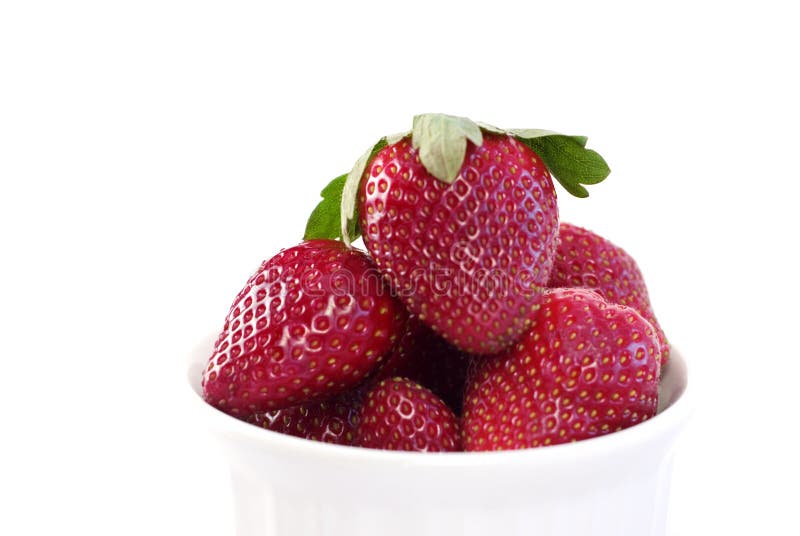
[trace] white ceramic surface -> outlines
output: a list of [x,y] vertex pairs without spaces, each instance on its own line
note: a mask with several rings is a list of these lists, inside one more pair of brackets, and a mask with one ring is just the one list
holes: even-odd
[[313,442],[264,430],[234,419],[204,403],[200,395],[200,373],[213,347],[210,339],[191,352],[187,376],[192,411],[218,441],[231,469],[238,536],[573,536],[664,536],[674,441],[690,414],[691,400],[685,361],[675,350],[662,380],[661,411],[655,418],[628,429],[595,439],[537,449],[491,453],[455,453],[439,454],[380,451]]

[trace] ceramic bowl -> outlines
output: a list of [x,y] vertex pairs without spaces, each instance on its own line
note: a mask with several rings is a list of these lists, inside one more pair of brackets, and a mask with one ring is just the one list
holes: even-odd
[[191,352],[186,377],[191,410],[217,441],[231,469],[238,536],[482,536],[489,535],[516,536],[664,536],[674,444],[692,409],[686,364],[680,353],[674,350],[663,375],[658,416],[635,426],[598,438],[535,449],[485,453],[415,453],[374,450],[326,444],[264,430],[231,417],[206,404],[201,397],[200,374],[211,352],[213,339],[209,338]]

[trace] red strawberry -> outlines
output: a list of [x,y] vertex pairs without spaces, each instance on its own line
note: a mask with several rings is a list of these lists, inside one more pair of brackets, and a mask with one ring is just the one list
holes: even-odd
[[362,400],[365,394],[363,389],[356,389],[322,401],[310,402],[299,405],[252,415],[246,421],[269,430],[312,440],[344,445],[353,445],[360,414]]
[[501,350],[519,338],[525,330],[549,276],[555,249],[558,215],[554,186],[547,168],[537,154],[511,135],[484,133],[481,146],[467,141],[465,159],[453,183],[448,184],[434,177],[421,162],[419,152],[408,137],[385,147],[376,154],[366,169],[359,193],[360,226],[367,246],[381,271],[401,294],[409,310],[452,344],[469,353],[490,354]]
[[555,289],[548,292],[530,330],[519,343],[505,353],[475,361],[469,373],[464,405],[463,428],[465,450],[499,450],[529,448],[590,438],[629,427],[656,415],[659,368],[659,344],[653,327],[634,309],[605,301],[598,293],[585,289]]
[[594,289],[609,302],[616,303],[634,308],[655,327],[661,345],[662,367],[667,361],[669,354],[669,345],[654,315],[643,276],[634,259],[625,251],[599,235],[577,226],[566,223],[560,224],[555,262],[548,283],[548,287],[581,287]]
[[459,416],[461,412],[466,374],[471,357],[445,341],[437,335],[425,324],[412,315],[408,320],[404,331],[392,351],[386,359],[385,364],[375,378],[382,379],[399,376],[410,379],[426,387],[443,400]]
[[438,398],[429,390],[410,380],[401,378],[380,380],[366,395],[356,436],[356,445],[369,448],[411,451],[428,451],[435,452],[460,450],[460,439],[458,419],[442,400]]
[[391,349],[405,321],[406,314],[402,307],[389,293],[368,256],[333,240],[313,240],[285,250],[263,263],[239,294],[232,306],[203,376],[204,396],[207,402],[233,415],[242,416],[290,406],[340,393],[357,384],[380,363]]

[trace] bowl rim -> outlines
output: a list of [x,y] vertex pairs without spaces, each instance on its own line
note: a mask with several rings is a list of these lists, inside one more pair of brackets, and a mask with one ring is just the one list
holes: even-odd
[[318,458],[345,464],[399,464],[408,468],[417,467],[467,468],[503,465],[550,465],[562,462],[608,455],[616,455],[669,434],[683,425],[693,412],[693,388],[689,376],[689,368],[680,351],[671,346],[668,367],[683,378],[683,385],[673,402],[652,418],[625,429],[605,435],[573,442],[537,448],[498,451],[429,453],[371,449],[313,441],[261,428],[231,416],[206,403],[199,389],[201,372],[206,363],[198,358],[203,351],[210,350],[216,335],[195,346],[189,355],[183,370],[184,390],[195,410],[213,430],[229,438],[236,438],[261,447],[264,451],[277,455],[283,454],[295,458]]

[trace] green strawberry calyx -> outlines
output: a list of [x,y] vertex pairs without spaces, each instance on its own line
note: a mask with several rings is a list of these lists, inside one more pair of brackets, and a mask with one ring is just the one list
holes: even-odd
[[360,156],[349,173],[337,177],[321,191],[322,199],[309,217],[304,239],[320,238],[341,239],[349,246],[360,234],[356,202],[358,190],[363,174],[372,158],[382,149],[410,135],[413,147],[418,151],[421,163],[432,176],[448,184],[456,179],[463,164],[468,141],[477,146],[482,145],[484,133],[511,135],[538,154],[556,180],[571,194],[577,197],[588,197],[588,192],[584,186],[600,183],[609,175],[610,169],[605,161],[596,151],[586,148],[588,137],[566,135],[551,131],[538,129],[501,129],[485,123],[475,122],[467,118],[441,114],[422,114],[414,117],[411,131],[383,137]]

